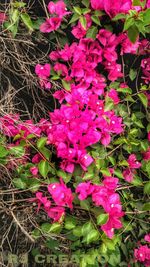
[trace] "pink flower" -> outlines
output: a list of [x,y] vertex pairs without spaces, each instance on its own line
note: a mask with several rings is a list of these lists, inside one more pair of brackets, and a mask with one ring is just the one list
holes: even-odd
[[121,48],[121,55],[128,53],[132,54],[136,54],[140,45],[140,42],[138,40],[134,43],[131,42],[128,37],[126,33],[121,33],[121,35],[120,35],[118,40],[120,40]]
[[135,154],[131,154],[128,159],[127,161],[129,165],[130,168],[133,169],[137,169],[141,167],[141,163],[138,161],[137,160],[136,155]]
[[134,250],[134,255],[136,260],[144,264],[145,266],[149,267],[150,265],[149,266],[150,262],[150,247],[149,249],[147,245],[142,246],[142,244],[139,248]]
[[150,8],[150,0],[147,0],[147,2],[146,7],[149,8]]
[[32,163],[36,164],[39,163],[42,158],[40,154],[38,153],[34,155],[32,159]]
[[91,5],[94,10],[103,10],[104,8],[104,1],[100,0],[99,1],[95,0],[91,0],[90,3],[91,1]]
[[54,17],[50,18],[49,19],[47,18],[45,22],[41,24],[40,29],[41,32],[45,33],[49,33],[56,30],[60,27],[62,19],[58,17]]
[[145,241],[150,243],[150,234],[146,234],[148,235],[145,235],[144,239]]
[[143,71],[143,75],[145,76],[141,77],[144,79],[145,83],[147,83],[147,85],[150,81],[150,57],[148,58],[146,58],[141,61],[141,66]]
[[72,192],[70,188],[67,188],[67,187],[63,182],[61,178],[60,183],[53,183],[48,186],[48,190],[50,194],[51,194],[53,199],[56,204],[56,205],[63,206],[67,206],[72,209],[73,207],[72,203],[73,199],[73,197]]
[[59,221],[57,222],[62,222],[63,217],[65,214],[65,209],[62,207],[53,207],[49,209],[48,212],[47,211],[49,217],[55,221],[53,222]]
[[131,182],[133,181],[134,175],[131,169],[128,168],[123,171],[123,175],[125,180],[130,183]]
[[111,0],[107,0],[103,1],[102,0],[96,1],[97,0],[92,0],[90,1],[93,9],[104,10],[105,10],[106,13],[111,17],[112,17],[118,14],[119,13],[128,13],[128,11],[132,8],[132,4],[131,0],[119,0],[115,1],[114,5],[113,6]]
[[36,195],[36,197],[38,201],[38,212],[42,204],[44,207],[45,211],[48,211],[51,206],[51,201],[48,200],[47,197],[43,197],[43,193],[41,192],[37,192]]
[[86,183],[80,183],[76,188],[76,193],[79,193],[78,198],[81,200],[85,200],[88,196],[92,194],[94,190],[94,186],[90,184],[92,183],[88,182]]
[[35,68],[35,73],[36,73],[38,77],[43,78],[49,77],[50,75],[50,68],[51,70],[50,64],[47,64],[43,65],[37,64]]
[[5,13],[1,12],[0,13],[0,24],[4,23],[7,19],[7,17]]
[[83,153],[83,155],[81,151],[78,151],[78,162],[81,166],[83,169],[84,170],[86,170],[89,165],[93,162],[93,158],[88,154]]
[[117,91],[115,89],[111,89],[108,93],[108,95],[113,101],[116,106],[120,101]]
[[110,239],[112,239],[114,235],[114,231],[115,229],[119,229],[122,228],[122,224],[119,218],[111,217],[109,217],[109,219],[106,224],[102,225],[101,228]]
[[38,168],[36,167],[31,167],[30,170],[33,176],[37,176],[38,172]]
[[62,1],[57,1],[55,4],[52,0],[50,3],[49,1],[48,8],[50,14],[55,14],[59,16],[61,18],[66,15],[70,14],[72,12],[68,12],[66,11],[67,9],[65,3]]
[[143,153],[143,159],[147,161],[150,160],[150,146],[147,151]]
[[86,20],[86,28],[83,28],[82,23],[81,25],[80,20],[77,25],[78,26],[73,27],[73,30],[71,31],[74,36],[78,39],[79,39],[83,38],[86,34],[87,31],[90,27],[92,23],[92,22],[91,18],[89,14],[87,14],[84,16]]

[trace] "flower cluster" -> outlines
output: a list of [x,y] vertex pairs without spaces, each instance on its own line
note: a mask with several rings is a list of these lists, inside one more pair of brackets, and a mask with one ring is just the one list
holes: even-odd
[[138,161],[135,154],[131,154],[128,159],[127,161],[129,166],[130,167],[126,168],[123,172],[123,175],[126,181],[131,182],[133,181],[133,178],[135,173],[135,169],[139,169],[140,168],[142,164]]
[[134,254],[136,261],[138,261],[144,265],[145,267],[149,267],[150,265],[150,248],[146,245],[140,245],[139,248],[134,250]]
[[52,0],[48,5],[48,10],[50,14],[51,17],[46,19],[46,20],[40,27],[41,32],[48,33],[52,32],[52,31],[56,30],[60,27],[63,17],[71,13],[69,12],[67,12],[66,6],[64,2],[60,0],[56,3],[55,4]]
[[34,124],[32,120],[26,120],[25,122],[21,121],[20,116],[17,114],[8,114],[1,117],[0,118],[0,129],[5,135],[10,137],[14,137],[19,134],[20,138],[25,138],[30,134],[32,134],[38,137],[40,136],[41,132],[41,131],[40,127]]
[[94,185],[89,182],[80,183],[77,187],[76,189],[76,193],[79,193],[78,197],[81,201],[82,200],[86,199],[90,195],[95,206],[102,206],[105,211],[109,216],[107,222],[101,226],[101,228],[106,234],[109,238],[113,238],[114,234],[114,230],[122,227],[122,223],[120,220],[124,213],[122,210],[122,206],[120,200],[119,194],[115,192],[118,183],[118,179],[110,176],[111,177],[105,177],[103,181],[102,185]]
[[146,58],[142,60],[141,65],[143,73],[143,77],[142,78],[144,79],[145,83],[149,84],[150,80],[150,57],[148,58]]
[[47,199],[49,198],[43,196],[42,192],[37,192],[36,195],[36,199],[38,202],[38,211],[41,206],[42,205],[45,211],[48,215],[50,218],[54,220],[54,222],[57,221],[61,222],[62,218],[65,214],[65,207],[69,207],[71,209],[73,208],[72,201],[73,203],[73,198],[74,198],[70,188],[67,188],[62,179],[61,178],[60,183],[52,183],[49,185],[48,186],[48,191],[50,194],[54,202],[57,206],[53,207],[51,201]]
[[[140,0],[138,3],[137,1],[137,5],[133,5],[133,1],[129,0],[116,0],[113,6],[111,0],[104,0],[106,1],[101,0],[97,1],[98,0],[90,0],[92,8],[95,10],[103,10],[111,17],[113,17],[120,13],[125,13],[125,14],[129,12],[129,10],[133,9],[137,9],[135,10],[140,11],[142,9],[140,5],[139,4]],[[150,1],[148,0],[147,0],[145,4],[145,7],[148,8],[150,7]],[[141,2],[143,2],[142,0]]]

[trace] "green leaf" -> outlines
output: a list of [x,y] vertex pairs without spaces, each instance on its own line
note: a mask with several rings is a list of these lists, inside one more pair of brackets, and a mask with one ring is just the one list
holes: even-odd
[[148,10],[147,8],[143,15],[144,24],[147,25],[149,25],[150,23],[150,7]]
[[94,228],[91,222],[89,221],[90,222],[86,222],[82,227],[82,235],[84,236],[89,234],[87,233],[90,233]]
[[88,8],[90,4],[90,1],[88,0],[82,0],[82,4]]
[[49,223],[43,223],[41,226],[41,230],[45,233],[58,232],[59,229],[60,231],[61,225],[62,224],[60,224],[56,222],[56,223],[51,224]]
[[127,16],[123,13],[119,13],[121,14],[117,14],[113,19],[112,17],[112,21],[116,21],[121,19],[125,19],[126,17]]
[[144,194],[150,194],[150,182],[147,182],[144,186]]
[[[135,69],[130,69],[129,76],[132,82],[136,77],[137,75],[137,70]],[[131,92],[133,91],[131,90],[130,88]]]
[[130,102],[135,103],[135,101],[132,96],[128,95],[125,99],[125,101],[129,101]]
[[15,147],[10,147],[9,150],[10,153],[14,155],[14,156],[19,158],[23,156],[24,156],[25,152],[25,151],[24,147],[20,146],[13,146]]
[[34,178],[30,178],[29,180],[28,178],[28,190],[29,188],[32,192],[36,192],[39,188],[41,184],[40,181]]
[[107,214],[100,214],[97,218],[97,223],[98,225],[102,225],[106,223],[108,221],[109,215]]
[[124,178],[122,173],[120,169],[116,169],[114,172],[114,173],[118,178],[123,179]]
[[80,7],[76,6],[72,8],[74,9],[74,11],[79,15],[83,14],[82,13],[82,11]]
[[94,229],[90,231],[84,239],[84,241],[88,244],[89,244],[98,240],[99,238],[99,232],[96,230]]
[[124,31],[128,30],[131,26],[133,26],[135,22],[134,18],[130,17],[127,19],[126,20],[124,26],[123,32]]
[[136,6],[141,6],[141,1],[139,0],[133,0],[133,4],[131,5]]
[[64,225],[65,229],[70,230],[76,227],[77,222],[76,219],[75,219],[72,217],[66,217],[65,222],[65,227]]
[[78,20],[80,16],[79,14],[75,13],[72,17],[70,21],[69,20],[69,24],[76,22]]
[[39,164],[38,163],[38,168],[41,175],[45,178],[46,178],[48,173],[50,169],[49,167],[49,163],[47,161],[41,160]]
[[31,234],[32,234],[32,235],[34,239],[38,239],[41,235],[41,233],[39,229],[34,229]]
[[114,103],[112,99],[106,96],[105,101],[105,109],[104,107],[105,112],[113,109],[114,107]]
[[40,149],[44,147],[47,141],[47,137],[40,137],[42,138],[38,139],[37,144],[37,148]]
[[128,36],[131,42],[134,43],[137,41],[139,34],[138,28],[134,25],[135,26],[131,26],[128,30]]
[[22,2],[15,2],[10,4],[12,5],[12,6],[16,8],[21,8],[26,6],[26,3]]
[[42,153],[40,154],[44,154],[43,155],[47,160],[49,160],[51,156],[51,152],[48,148],[44,147],[43,147],[38,150]]
[[63,87],[67,90],[65,91],[70,91],[71,90],[71,86],[70,83],[69,83],[64,80],[62,80],[62,83]]
[[51,238],[50,238],[46,240],[46,247],[52,250],[52,251],[56,251],[54,250],[59,247],[59,240],[55,240]]
[[143,211],[150,211],[150,202],[146,203],[145,203],[142,208]]
[[14,24],[10,23],[12,22],[7,22],[7,21],[3,24],[4,26],[4,28],[11,32],[13,37],[14,39],[18,31],[18,23]]
[[118,88],[117,91],[120,92],[124,93],[125,94],[132,94],[132,89],[130,88]]
[[22,189],[26,189],[27,188],[27,184],[25,179],[23,178],[14,178],[13,181],[14,186],[17,188]]
[[88,200],[86,199],[81,201],[80,200],[80,205],[83,209],[88,210],[90,210],[90,204]]
[[86,31],[87,23],[86,18],[84,16],[80,16],[80,19],[79,19],[82,26]]
[[89,38],[96,39],[96,36],[98,32],[98,30],[96,26],[93,26],[89,28],[86,35],[86,38]]
[[108,168],[104,168],[100,169],[100,171],[103,175],[107,176],[111,176],[110,172]]
[[2,146],[0,146],[0,158],[6,157],[8,154],[8,150],[7,150]]
[[21,18],[23,22],[30,31],[33,31],[33,26],[32,21],[30,17],[27,13],[22,13],[21,16]]
[[20,13],[18,9],[17,9],[12,9],[11,13],[10,18],[14,25],[18,20],[20,15]]
[[58,170],[57,173],[58,177],[64,178],[63,179],[66,184],[71,180],[72,174],[64,172],[63,170]]
[[91,16],[91,18],[93,22],[100,26],[101,25],[100,20],[98,16],[93,16],[95,15]]
[[82,235],[82,226],[78,226],[74,228],[73,231],[73,235],[78,236],[76,237],[81,237]]
[[140,93],[139,95],[138,93],[138,96],[140,99],[145,108],[147,108],[148,104],[148,100],[146,95],[144,93]]

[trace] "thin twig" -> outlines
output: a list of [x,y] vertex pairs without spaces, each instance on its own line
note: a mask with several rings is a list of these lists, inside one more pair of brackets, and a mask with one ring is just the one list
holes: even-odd
[[29,235],[29,234],[23,227],[18,220],[13,212],[14,211],[10,211],[11,214],[15,222],[19,227],[21,230],[27,237],[31,242],[35,242],[36,241],[32,238],[33,237]]

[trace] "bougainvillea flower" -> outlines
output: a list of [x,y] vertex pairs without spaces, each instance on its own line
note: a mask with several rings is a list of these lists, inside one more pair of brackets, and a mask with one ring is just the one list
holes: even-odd
[[128,13],[129,10],[132,9],[132,4],[131,0],[119,0],[115,1],[114,5],[113,6],[111,0],[107,0],[103,1],[101,0],[97,1],[95,0],[91,0],[91,4],[93,9],[101,10],[105,10],[106,13],[111,17],[112,17],[118,14],[119,13]]
[[136,155],[135,154],[131,154],[128,159],[127,161],[129,165],[130,168],[133,169],[137,169],[141,167],[141,163],[138,161],[137,160]]
[[80,183],[76,188],[76,193],[79,193],[78,198],[81,200],[85,200],[88,196],[92,194],[94,190],[94,186],[89,182],[84,182],[86,183]]
[[51,194],[53,199],[56,204],[56,205],[63,206],[67,206],[71,208],[72,210],[73,206],[72,204],[73,198],[72,192],[70,188],[67,188],[67,187],[63,182],[61,178],[60,183],[53,183],[48,186],[48,190],[50,194]]
[[143,153],[143,159],[147,161],[150,160],[150,146],[147,151]]
[[47,213],[50,218],[54,220],[55,223],[57,221],[61,223],[62,220],[64,215],[65,215],[65,209],[62,207],[53,207],[49,209]]
[[7,17],[5,13],[1,12],[0,13],[0,24],[4,23],[7,19]]
[[48,7],[48,9],[50,14],[55,14],[59,16],[61,18],[66,15],[70,14],[70,12],[67,12],[67,9],[65,3],[62,1],[57,1],[55,4],[53,1],[49,2]]
[[30,168],[30,172],[31,172],[33,176],[37,176],[38,172],[38,168],[35,166],[34,166]]
[[126,181],[130,183],[131,182],[133,181],[134,175],[133,171],[131,169],[127,168],[123,171],[123,176]]
[[145,81],[145,83],[149,83],[150,81],[150,58],[146,58],[141,61],[141,65],[143,73],[144,76],[142,77]]
[[41,32],[45,33],[49,33],[56,30],[60,27],[62,19],[58,17],[54,17],[50,18],[49,19],[47,18],[45,22],[41,24],[40,29]]
[[137,41],[134,43],[132,43],[129,39],[126,33],[121,33],[118,39],[120,41],[121,47],[121,55],[128,53],[132,54],[136,54],[140,45],[140,43],[137,38]]
[[150,234],[146,234],[148,235],[145,235],[144,239],[145,241],[150,243]]
[[109,217],[109,220],[105,223],[107,224],[102,225],[101,228],[110,239],[112,239],[114,235],[114,231],[115,229],[119,229],[122,228],[122,224],[119,218],[111,217]]
[[36,73],[38,77],[43,78],[51,76],[50,75],[50,71],[51,69],[50,64],[40,65],[42,64],[37,64],[35,68],[35,73]]
[[149,267],[150,265],[149,266],[150,262],[150,249],[147,245],[143,245],[142,247],[142,244],[139,248],[134,250],[134,255],[136,260],[144,264],[144,266],[145,266]]
[[110,89],[109,93],[108,91],[108,96],[112,99],[115,105],[117,105],[120,101],[117,91],[114,89]]
[[37,192],[36,194],[36,198],[38,201],[38,212],[42,204],[43,206],[46,212],[47,211],[48,211],[51,206],[51,201],[46,198],[48,197],[44,197],[42,192]]

